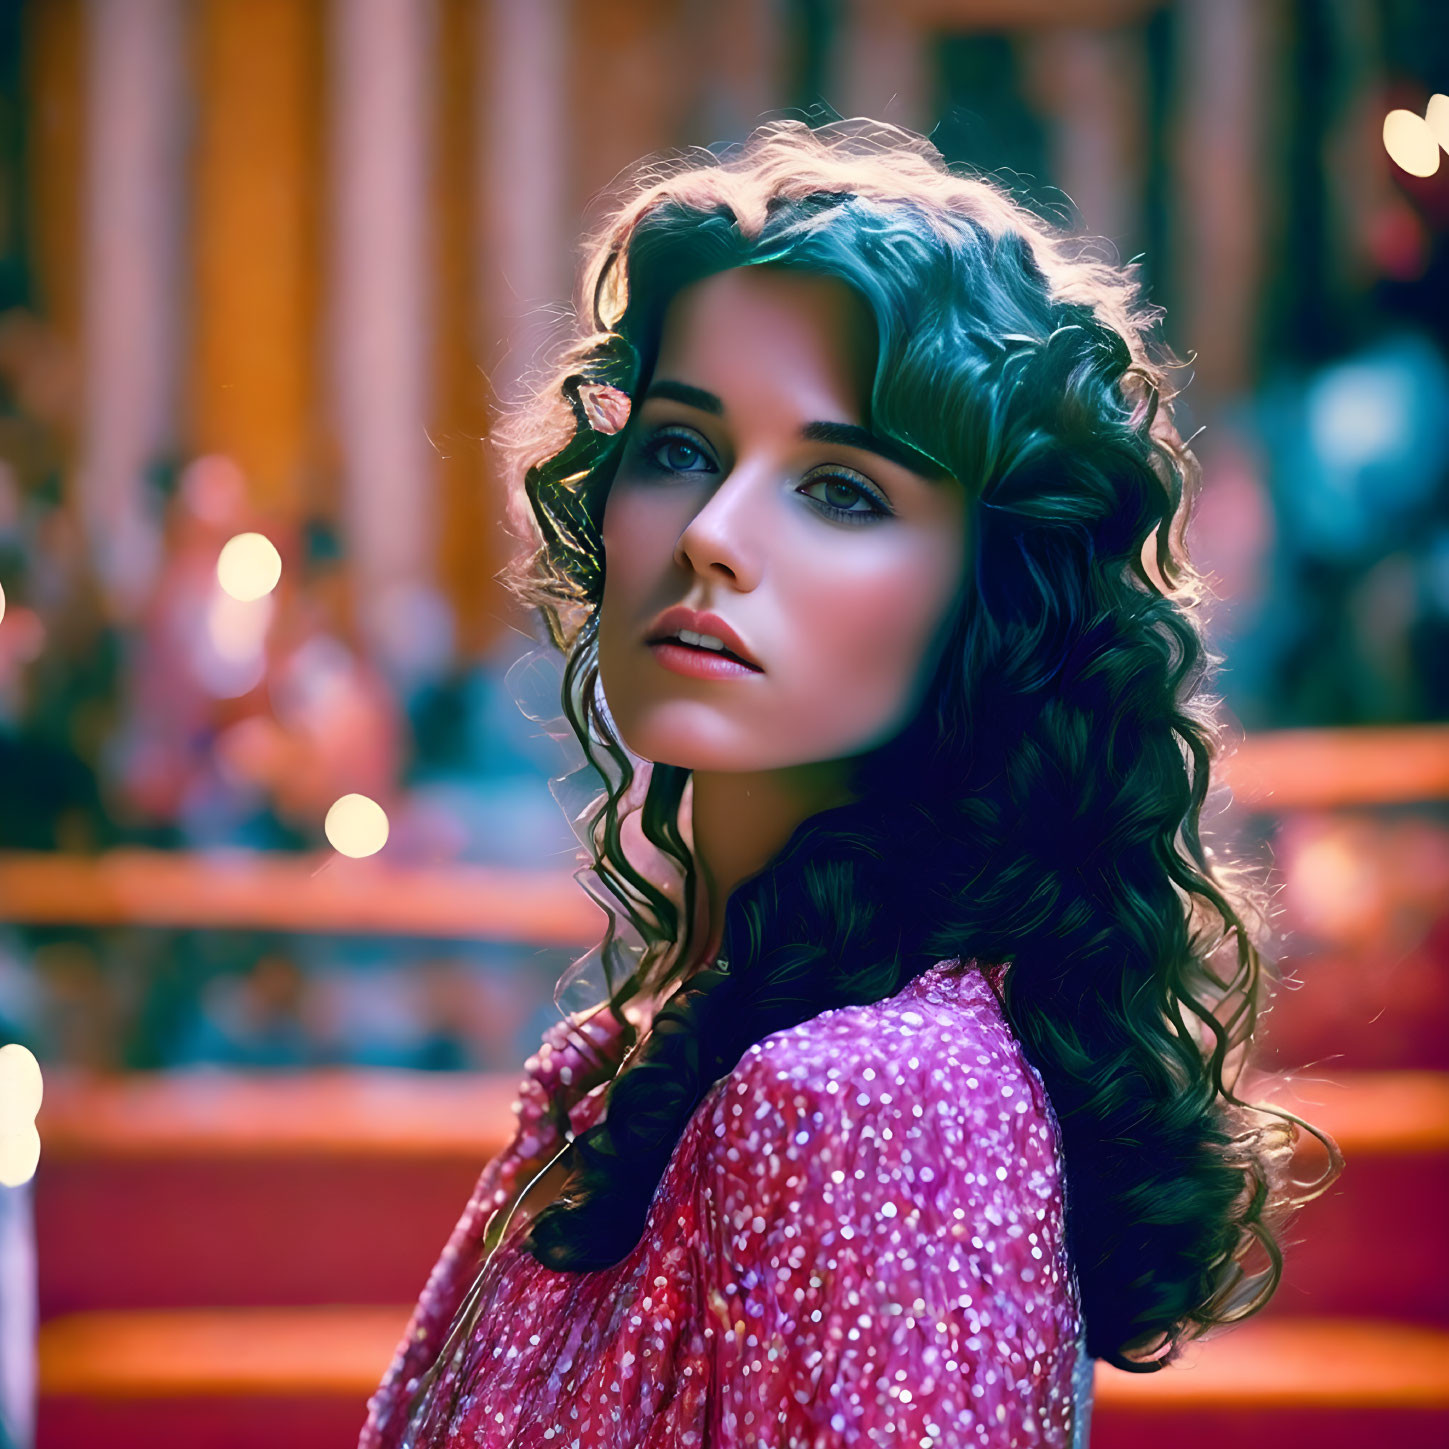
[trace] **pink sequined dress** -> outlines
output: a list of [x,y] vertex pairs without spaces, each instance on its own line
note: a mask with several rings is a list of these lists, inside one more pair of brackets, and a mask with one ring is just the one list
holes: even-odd
[[[545,1108],[551,1088],[563,1083],[575,1133],[598,1119],[605,1087],[557,1022],[526,1066],[512,1145],[488,1166],[427,1283],[385,1379],[370,1401],[358,1449],[395,1449],[404,1442],[407,1391],[436,1360],[458,1305],[474,1290],[481,1296],[474,1329],[457,1343],[438,1384],[453,1406],[447,1426],[416,1446],[463,1445],[492,1449],[718,1449],[854,1445],[1025,1446],[1084,1447],[1093,1383],[1077,1284],[1066,1244],[1059,1125],[1042,1083],[1006,1023],[992,977],[971,961],[943,961],[884,1002],[833,1009],[754,1044],[700,1102],[664,1171],[640,1244],[613,1268],[584,1274],[550,1271],[519,1247],[529,1220],[519,1214],[485,1261],[484,1233],[495,1211],[503,1214],[565,1142]],[[616,1062],[619,1029],[606,1011],[582,1028]]]

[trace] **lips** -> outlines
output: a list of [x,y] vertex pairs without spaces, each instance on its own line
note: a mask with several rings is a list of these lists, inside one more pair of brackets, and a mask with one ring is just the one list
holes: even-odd
[[650,627],[646,635],[646,643],[653,644],[677,639],[681,629],[712,636],[722,640],[724,651],[705,650],[700,652],[723,654],[759,672],[763,672],[763,668],[734,629],[716,614],[692,610],[680,604],[665,610]]

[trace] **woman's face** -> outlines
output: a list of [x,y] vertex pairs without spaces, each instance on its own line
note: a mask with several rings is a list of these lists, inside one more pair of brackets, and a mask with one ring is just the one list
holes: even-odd
[[[758,771],[843,760],[887,742],[914,714],[939,655],[964,571],[966,497],[959,482],[913,468],[931,466],[865,430],[865,411],[875,347],[873,322],[864,301],[842,281],[756,265],[716,274],[681,291],[666,312],[659,357],[607,501],[603,530],[607,572],[598,636],[601,678],[611,714],[628,748],[645,759],[706,771]],[[751,667],[691,639],[691,633],[721,640]]]

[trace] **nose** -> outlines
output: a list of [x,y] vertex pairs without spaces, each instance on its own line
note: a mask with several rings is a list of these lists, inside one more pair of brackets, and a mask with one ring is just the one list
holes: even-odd
[[675,564],[702,576],[726,579],[736,590],[747,592],[759,584],[763,560],[755,526],[761,516],[760,498],[751,496],[763,480],[758,471],[737,467],[720,483],[681,533],[675,551]]

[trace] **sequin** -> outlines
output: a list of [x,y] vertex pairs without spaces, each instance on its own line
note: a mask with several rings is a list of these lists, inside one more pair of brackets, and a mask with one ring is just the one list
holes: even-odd
[[[992,983],[974,962],[941,961],[888,1001],[833,1009],[755,1044],[703,1098],[682,1135],[655,1195],[643,1239],[617,1266],[591,1274],[558,1273],[540,1266],[519,1246],[527,1225],[520,1215],[487,1260],[479,1285],[485,1312],[441,1385],[456,1401],[450,1425],[426,1445],[468,1445],[483,1449],[717,1449],[721,1446],[1070,1446],[1083,1444],[1091,1386],[1077,1283],[1066,1244],[1059,1126],[1043,1084],[1009,1029]],[[557,1022],[528,1064],[515,1107],[519,1127],[510,1148],[489,1164],[427,1283],[388,1373],[370,1402],[358,1449],[396,1449],[407,1383],[426,1372],[482,1260],[485,1229],[563,1143],[547,1104],[561,1082],[574,1131],[590,1126],[602,1109],[603,1082]],[[605,1014],[583,1028],[606,1055],[618,1052],[618,1029]]]

